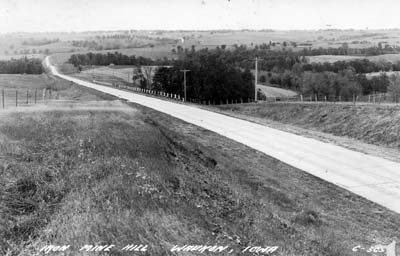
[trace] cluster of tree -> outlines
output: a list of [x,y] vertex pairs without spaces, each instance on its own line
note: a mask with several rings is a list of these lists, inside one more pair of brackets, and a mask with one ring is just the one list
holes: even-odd
[[60,39],[46,39],[48,38],[36,39],[30,38],[28,39],[23,41],[22,44],[23,45],[40,46],[55,43],[60,41]]
[[394,63],[383,61],[373,62],[366,59],[353,59],[355,60],[343,61],[339,61],[332,63],[324,62],[326,63],[302,63],[302,67],[305,71],[309,71],[320,72],[329,71],[337,73],[343,70],[348,69],[353,69],[357,73],[366,73],[386,71],[400,71],[400,62]]
[[[394,63],[382,61],[376,62],[372,62],[366,59],[357,59],[349,61],[340,61],[333,63],[308,63],[306,56],[315,55],[314,49],[301,51],[293,51],[290,49],[270,50],[269,44],[260,44],[262,45],[257,45],[253,48],[249,48],[245,45],[234,45],[228,49],[226,45],[221,45],[216,48],[220,55],[230,63],[234,63],[238,66],[244,69],[254,69],[254,59],[256,56],[260,58],[259,65],[259,70],[270,71],[276,73],[282,73],[286,70],[292,70],[295,65],[301,64],[305,71],[323,72],[325,71],[338,72],[350,68],[355,69],[356,73],[364,73],[384,71],[395,70],[400,70],[400,62]],[[190,50],[179,45],[171,51],[182,57],[195,51],[195,47],[193,45]],[[324,49],[320,48],[325,51],[338,50],[333,48]],[[333,54],[333,52],[325,52],[325,54]]]
[[164,59],[154,60],[147,58],[141,56],[137,57],[134,55],[130,56],[122,54],[118,52],[110,53],[111,52],[105,53],[94,53],[90,52],[85,54],[72,54],[69,59],[68,62],[72,64],[76,67],[88,65],[108,65],[112,64],[117,65],[121,65],[152,66],[156,65],[159,66],[168,65],[172,62],[164,57]]
[[0,61],[0,73],[3,74],[40,74],[44,72],[44,69],[42,65],[42,61],[40,59],[34,58],[29,58],[29,59],[25,57],[26,58],[17,59],[13,59],[4,61]]
[[72,46],[77,47],[86,48],[90,50],[94,50],[98,51],[105,50],[119,49],[132,48],[137,48],[154,47],[153,43],[146,42],[130,41],[113,40],[115,39],[111,40],[105,41],[99,41],[99,42],[92,40],[93,41],[84,40],[76,41],[72,41]]
[[357,74],[352,69],[348,69],[336,73],[327,71],[323,72],[314,72],[306,71],[301,77],[300,84],[301,92],[305,95],[315,95],[321,99],[325,97],[328,99],[334,99],[351,100],[360,95],[365,95],[373,93],[386,92],[389,85],[389,78],[385,75],[377,76],[370,80],[366,79],[365,75]]
[[389,77],[384,73],[381,74],[368,79],[365,74],[357,74],[351,67],[338,72],[326,71],[319,72],[311,71],[304,71],[300,69],[292,71],[287,70],[280,74],[271,74],[269,79],[271,83],[279,85],[280,87],[297,91],[306,96],[317,96],[321,99],[325,97],[329,99],[338,99],[339,97],[343,100],[348,100],[353,98],[353,96],[374,94],[387,92],[390,84]]
[[177,43],[178,41],[177,39],[173,39],[165,37],[158,37],[160,36],[155,37],[144,35],[139,35],[126,33],[124,34],[118,34],[102,35],[98,35],[95,37],[97,40],[116,39],[124,39],[128,41],[139,40],[137,39],[152,41],[156,40],[155,41],[167,43]]
[[191,51],[172,62],[172,67],[163,67],[158,69],[154,76],[152,85],[152,89],[183,95],[183,74],[182,70],[190,70],[187,74],[187,97],[204,101],[218,102],[222,100],[231,99],[241,99],[246,100],[252,97],[254,92],[253,77],[249,69],[240,69],[235,62],[230,59],[220,50],[213,50],[204,49],[197,51]]
[[26,54],[24,55],[31,54],[50,54],[50,50],[48,49],[24,49],[22,50],[17,51],[19,50],[10,51],[6,50],[4,51],[5,55],[8,55],[12,53],[15,55],[19,54],[21,55]]

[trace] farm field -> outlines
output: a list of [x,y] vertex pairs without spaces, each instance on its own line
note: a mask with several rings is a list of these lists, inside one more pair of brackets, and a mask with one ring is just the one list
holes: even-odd
[[22,75],[16,74],[0,74],[0,89],[41,89],[45,88],[51,84],[55,82],[52,78],[46,74],[38,75],[30,75],[26,74]]
[[365,57],[361,56],[345,56],[327,55],[311,56],[307,57],[311,63],[313,62],[322,63],[327,62],[332,63],[338,61],[345,61],[357,59],[367,59],[374,62],[383,61],[381,60],[386,61],[394,63],[397,63],[400,59],[400,54],[383,54],[385,55],[369,56]]
[[[249,46],[257,44],[268,43],[271,41],[280,43],[284,41],[290,42],[292,41],[297,42],[300,47],[303,42],[314,48],[325,47],[339,47],[344,43],[348,43],[349,47],[360,48],[368,47],[376,45],[380,42],[384,41],[390,44],[400,44],[400,30],[393,30],[389,31],[381,30],[297,30],[277,30],[245,31],[234,30],[232,31],[190,31],[186,32],[172,31],[166,31],[161,35],[177,38],[185,38],[183,45],[190,47],[191,45],[207,47],[217,46],[223,44],[228,46],[236,44],[239,45],[244,44]],[[275,47],[279,48],[282,46],[278,45]]]
[[[283,40],[290,44],[286,47],[296,51],[308,47],[317,48],[321,47],[325,48],[329,47],[338,48],[344,43],[348,44],[350,48],[362,48],[374,46],[381,42],[393,45],[400,45],[400,30],[293,30],[272,31],[268,30],[252,31],[243,30],[221,31],[144,31],[127,30],[123,31],[76,32],[66,33],[17,33],[0,35],[0,59],[18,58],[24,56],[35,56],[42,57],[43,52],[48,49],[50,53],[58,54],[66,60],[71,53],[100,52],[111,52],[118,51],[124,54],[141,56],[155,59],[162,58],[173,58],[177,56],[171,51],[178,46],[190,49],[193,45],[196,49],[207,48],[214,48],[225,44],[228,48],[234,45],[245,45],[250,48],[257,44],[268,44],[273,41],[277,44],[271,49],[282,49]],[[108,48],[101,50],[80,46],[74,46],[72,41],[80,41],[95,42]],[[32,45],[23,43],[30,40],[34,41],[58,39],[60,41],[42,45]],[[117,37],[122,36],[128,40],[133,40],[130,44]],[[137,47],[130,47],[132,42],[139,45]],[[294,48],[290,42],[294,42],[298,45]],[[118,44],[118,47],[112,47],[113,44]],[[324,60],[329,57],[320,57]],[[112,39],[112,35],[118,38]],[[152,46],[146,45],[150,42]],[[312,61],[319,61],[317,58]]]
[[[98,95],[105,97],[102,93],[95,92],[85,89],[79,88],[78,86],[46,74],[38,75],[18,75],[0,74],[0,111],[7,110],[13,110],[16,106],[31,107],[35,106],[35,100],[38,105],[49,104],[53,101],[66,101],[89,100],[95,100],[99,99]],[[4,110],[3,107],[3,98],[2,94],[4,91]]]

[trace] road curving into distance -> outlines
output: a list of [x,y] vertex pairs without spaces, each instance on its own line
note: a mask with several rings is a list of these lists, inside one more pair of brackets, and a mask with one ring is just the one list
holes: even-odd
[[97,90],[156,110],[217,133],[255,149],[297,168],[350,191],[396,212],[400,214],[400,163],[346,149],[342,147],[278,130],[261,125],[187,105],[163,100],[92,83],[59,73],[50,63],[48,56],[44,62],[54,75],[77,84]]

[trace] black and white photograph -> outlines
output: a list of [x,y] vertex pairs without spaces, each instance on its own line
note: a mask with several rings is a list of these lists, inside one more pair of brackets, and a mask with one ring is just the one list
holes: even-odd
[[400,256],[400,1],[391,0],[29,0],[0,0],[0,256],[228,256]]

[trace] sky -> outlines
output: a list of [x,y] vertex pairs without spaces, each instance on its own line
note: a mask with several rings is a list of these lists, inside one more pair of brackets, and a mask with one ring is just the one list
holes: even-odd
[[329,28],[348,29],[363,29],[400,28],[400,1],[396,0],[299,0],[0,0],[0,33],[16,32],[79,31],[99,30],[152,29],[177,29],[198,30],[221,29],[325,29]]

